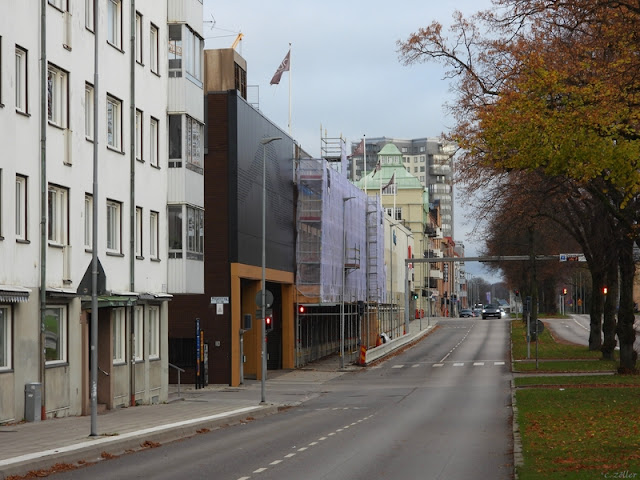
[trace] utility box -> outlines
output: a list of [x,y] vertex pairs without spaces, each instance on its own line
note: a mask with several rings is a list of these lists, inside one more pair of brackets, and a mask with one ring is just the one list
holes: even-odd
[[35,383],[27,383],[25,386],[25,412],[24,417],[26,421],[32,422],[41,420],[42,384],[37,382]]

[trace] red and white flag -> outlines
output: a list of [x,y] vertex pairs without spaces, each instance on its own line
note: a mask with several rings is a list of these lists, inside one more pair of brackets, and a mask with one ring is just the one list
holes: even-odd
[[384,190],[388,187],[394,184],[395,182],[395,170],[391,178],[387,184],[382,187],[382,190]]
[[359,156],[364,154],[364,140],[363,138],[356,148],[349,157]]
[[284,72],[290,70],[290,55],[291,51],[289,50],[278,68],[272,78],[270,82],[271,85],[280,83],[281,77]]
[[380,161],[379,159],[373,171],[372,178],[376,176],[375,175],[381,168]]

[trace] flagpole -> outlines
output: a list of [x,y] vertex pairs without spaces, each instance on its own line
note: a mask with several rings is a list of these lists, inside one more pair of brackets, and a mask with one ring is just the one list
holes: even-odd
[[393,189],[394,194],[393,201],[393,219],[396,220],[395,218],[396,202],[397,184],[395,180],[395,169],[392,177],[393,181],[393,183],[392,184],[394,188]]
[[362,139],[363,145],[364,166],[364,180],[365,178],[364,187],[365,193],[367,196],[367,175],[366,154],[366,135],[363,135],[363,141]]
[[[289,135],[292,136],[291,113],[292,112],[291,105],[291,57],[289,57],[289,71],[288,69],[289,75]],[[291,43],[289,43],[290,48],[289,52],[291,52]]]

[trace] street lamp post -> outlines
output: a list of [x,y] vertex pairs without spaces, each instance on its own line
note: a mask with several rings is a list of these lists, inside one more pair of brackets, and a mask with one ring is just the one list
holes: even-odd
[[262,184],[262,254],[261,303],[261,311],[262,315],[260,339],[261,339],[261,393],[261,404],[266,403],[265,396],[265,392],[267,368],[266,335],[265,323],[266,313],[266,280],[265,276],[266,270],[266,145],[274,141],[283,139],[281,137],[267,137],[260,140],[263,147]]
[[344,305],[345,287],[346,277],[345,273],[346,255],[346,240],[345,217],[346,202],[356,197],[350,196],[352,197],[344,197],[343,200],[342,223],[343,229],[343,249],[342,262],[343,260],[342,269],[342,292],[341,299],[340,322],[340,368],[344,368],[345,330]]

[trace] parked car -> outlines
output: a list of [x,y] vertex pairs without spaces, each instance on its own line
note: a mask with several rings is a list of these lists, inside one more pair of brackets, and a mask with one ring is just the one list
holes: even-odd
[[459,313],[460,318],[464,318],[475,317],[475,316],[474,312],[470,309],[461,309]]
[[490,304],[484,306],[482,310],[482,317],[483,319],[492,318],[498,318],[498,319],[502,317],[502,312],[500,308],[496,305]]

